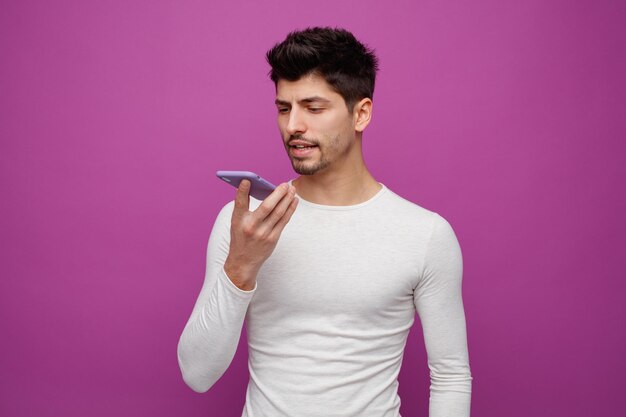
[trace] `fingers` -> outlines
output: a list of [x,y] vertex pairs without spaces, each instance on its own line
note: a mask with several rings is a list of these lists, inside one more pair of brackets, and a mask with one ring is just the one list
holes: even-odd
[[290,202],[289,206],[284,214],[276,223],[271,233],[276,239],[281,235],[282,231],[291,218],[297,207],[299,199],[295,196]]
[[274,208],[268,217],[264,220],[263,225],[269,233],[273,229],[276,224],[285,214],[288,209],[290,204],[295,198],[295,187],[291,187],[287,193]]
[[265,198],[255,211],[258,221],[263,221],[270,215],[277,205],[283,198],[288,193],[289,187],[289,183],[283,183],[278,186],[269,196]]
[[238,187],[236,196],[235,200],[234,215],[240,216],[245,213],[249,210],[249,199],[250,181],[245,179],[240,182]]

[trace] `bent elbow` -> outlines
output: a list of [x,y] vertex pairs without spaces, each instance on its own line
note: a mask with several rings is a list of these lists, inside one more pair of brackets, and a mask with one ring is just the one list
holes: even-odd
[[204,393],[208,391],[212,384],[209,383],[201,377],[198,373],[193,371],[193,367],[189,367],[185,365],[186,362],[183,357],[184,356],[180,343],[177,350],[177,358],[179,367],[184,383],[190,388],[194,391],[198,393]]
[[199,367],[191,365],[186,359],[179,345],[177,356],[179,367],[184,383],[195,392],[200,393],[205,393],[212,387],[219,378],[215,378],[215,375],[199,372]]
[[181,372],[182,378],[184,382],[189,388],[198,393],[204,393],[208,391],[212,386],[214,381],[210,381],[198,374],[198,373],[188,369],[184,366],[180,356],[178,357],[179,367]]
[[179,341],[177,349],[177,359],[182,378],[186,385],[194,391],[198,393],[205,393],[220,379],[227,369],[234,356],[234,349],[229,349],[225,352],[218,346],[214,346],[203,339],[189,341],[188,334],[183,333]]
[[205,393],[211,388],[212,384],[208,384],[204,381],[203,381],[198,378],[193,376],[188,373],[182,372],[182,376],[183,380],[188,387],[192,390],[197,393]]

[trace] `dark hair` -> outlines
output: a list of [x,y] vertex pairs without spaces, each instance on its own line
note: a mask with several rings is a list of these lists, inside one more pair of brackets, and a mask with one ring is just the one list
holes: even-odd
[[280,79],[295,81],[306,75],[315,74],[322,76],[331,87],[344,98],[350,114],[356,102],[366,97],[372,99],[374,90],[376,74],[378,67],[378,60],[373,50],[368,48],[356,39],[353,34],[344,29],[325,27],[310,27],[303,30],[290,32],[284,41],[276,44],[266,54],[266,60],[271,65],[271,70],[268,75],[276,85]]

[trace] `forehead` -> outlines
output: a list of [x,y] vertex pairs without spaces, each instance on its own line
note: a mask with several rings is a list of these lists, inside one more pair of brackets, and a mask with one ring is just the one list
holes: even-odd
[[276,89],[276,98],[281,101],[298,101],[304,98],[317,96],[332,101],[342,100],[342,96],[333,90],[323,77],[315,74],[309,74],[295,81],[290,81],[281,79],[277,82]]

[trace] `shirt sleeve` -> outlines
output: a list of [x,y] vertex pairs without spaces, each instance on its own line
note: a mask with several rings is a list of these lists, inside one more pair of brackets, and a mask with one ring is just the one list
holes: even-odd
[[256,285],[251,291],[244,291],[235,286],[224,271],[224,264],[229,251],[230,241],[230,225],[234,204],[233,200],[222,208],[216,219],[208,241],[204,282],[189,319],[180,337],[177,349],[178,362],[184,382],[195,392],[206,392],[224,373],[230,364],[236,351],[248,306],[256,289]]
[[430,375],[429,417],[470,417],[470,410],[472,378],[469,363],[465,317],[462,296],[462,274],[463,266],[461,249],[453,229],[447,221],[438,214],[434,212],[432,230],[424,261],[423,273],[414,291],[414,302],[422,325]]

